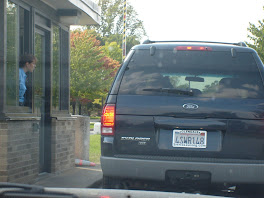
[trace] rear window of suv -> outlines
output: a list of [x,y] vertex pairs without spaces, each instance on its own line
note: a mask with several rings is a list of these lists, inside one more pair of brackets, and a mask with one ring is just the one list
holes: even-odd
[[157,49],[153,55],[150,54],[150,50],[136,50],[128,65],[120,86],[119,94],[128,95],[168,95],[179,96],[202,97],[229,98],[263,98],[263,85],[257,65],[252,54],[244,52],[239,53],[237,52],[235,57],[232,58],[231,51],[193,51],[159,50]]

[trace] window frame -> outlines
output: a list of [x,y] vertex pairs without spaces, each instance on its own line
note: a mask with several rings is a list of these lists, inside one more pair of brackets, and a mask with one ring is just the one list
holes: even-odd
[[[24,30],[29,34],[28,38],[29,38],[28,42],[27,49],[24,48],[24,52],[22,53],[32,53],[32,43],[30,37],[32,26],[32,11],[30,6],[23,2],[15,0],[6,0],[5,4],[6,3],[9,1],[9,2],[15,4],[17,7],[17,22],[16,26],[17,30],[17,37],[18,35],[17,42],[17,52],[16,50],[17,58],[17,66],[16,75],[18,79],[19,58],[21,54],[20,47],[20,31],[21,33],[20,26],[20,21],[19,17],[20,17],[21,8],[28,12],[28,16],[26,20],[23,22],[27,21],[27,30]],[[30,106],[18,106],[18,102],[17,101],[16,106],[11,105],[7,105],[6,100],[4,104],[5,108],[5,112],[8,114],[23,114],[24,117],[27,114],[31,116],[32,116],[33,112],[32,104],[30,108]],[[5,92],[5,97],[7,97],[6,93],[6,89]],[[17,91],[16,89],[17,93],[16,95],[18,96],[18,89]],[[7,28],[4,30],[7,31]]]
[[[27,32],[28,36],[27,43],[27,49],[23,51],[34,55],[34,42],[36,27],[46,30],[50,36],[50,55],[49,60],[51,61],[49,73],[50,83],[49,100],[50,105],[49,109],[51,117],[59,117],[63,115],[70,115],[70,31],[69,27],[64,25],[59,22],[55,15],[50,17],[46,15],[43,11],[29,5],[21,1],[17,0],[4,0],[5,6],[8,1],[15,4],[18,8],[17,18],[18,22],[16,25],[18,29],[18,43],[17,56],[18,60],[17,67],[19,67],[20,48],[20,25],[19,16],[21,8],[28,11],[27,23]],[[60,49],[59,56],[59,106],[58,111],[52,111],[52,85],[53,72],[52,74],[53,66],[53,44],[52,40],[53,34],[53,24],[60,28],[59,29],[60,34],[59,49]],[[19,106],[12,106],[10,105],[8,106],[5,99],[3,105],[3,111],[7,116],[30,117],[38,117],[34,110],[34,97],[33,92],[34,88],[33,75],[31,77],[32,84],[31,82],[31,107]],[[68,41],[63,46],[62,37],[62,31],[67,37]],[[44,21],[37,20],[42,17],[47,19],[46,23],[40,23]],[[6,80],[4,84],[5,88],[5,92],[3,97],[6,98]],[[63,87],[67,89],[62,97]],[[62,75],[66,74],[65,78],[64,76],[65,81],[62,80]],[[63,68],[63,64],[68,65]],[[3,31],[7,32],[6,27]],[[63,62],[63,58],[64,60],[66,56],[66,60]],[[63,101],[64,98],[68,101]],[[66,53],[62,55],[63,51]],[[16,75],[18,76],[18,72]],[[66,85],[64,84],[66,81]],[[5,48],[6,51],[6,45]],[[64,47],[67,46],[67,48]]]
[[[70,61],[70,32],[65,28],[61,28],[61,41],[63,38],[63,30],[66,36],[67,33],[67,41],[68,41],[64,47],[65,42],[61,42],[60,49],[61,49],[60,64],[60,77],[61,75],[60,82],[60,90],[63,90],[61,91],[60,92],[60,111],[64,113],[67,112],[69,115],[70,105]],[[63,100],[64,98],[64,97],[68,100]],[[63,57],[66,56],[66,58]],[[63,66],[66,65],[66,67]],[[65,87],[66,89],[63,88]],[[66,83],[66,87],[65,85]],[[68,86],[68,90],[67,88]]]

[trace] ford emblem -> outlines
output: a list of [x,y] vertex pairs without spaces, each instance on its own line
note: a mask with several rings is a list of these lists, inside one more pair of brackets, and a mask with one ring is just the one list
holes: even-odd
[[200,107],[198,105],[191,103],[186,103],[188,104],[184,104],[183,107],[184,109],[193,110],[197,109]]

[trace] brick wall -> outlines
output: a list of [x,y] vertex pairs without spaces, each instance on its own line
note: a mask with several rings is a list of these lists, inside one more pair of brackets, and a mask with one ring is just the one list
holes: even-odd
[[33,131],[32,124],[40,122],[36,120],[10,120],[1,123],[0,136],[0,149],[1,147],[0,156],[1,161],[0,170],[0,181],[14,182],[21,183],[30,183],[38,176],[39,170],[39,131]]
[[66,119],[61,118],[59,119],[53,118],[52,121],[52,136],[51,157],[51,162],[52,160],[51,168],[51,172],[56,173],[62,172],[63,171],[74,167],[75,162],[75,119],[69,118],[64,118]]
[[5,122],[0,122],[0,182],[7,182],[8,180],[7,163],[7,138],[8,140],[7,133],[7,123]]
[[[32,126],[35,124],[39,124],[39,120],[29,120],[23,119],[21,120],[14,120],[0,121],[0,182],[33,183],[38,176],[39,172],[39,130]],[[51,165],[51,173],[59,173],[63,171],[75,167],[75,119],[71,118],[59,119],[53,118],[52,120]]]

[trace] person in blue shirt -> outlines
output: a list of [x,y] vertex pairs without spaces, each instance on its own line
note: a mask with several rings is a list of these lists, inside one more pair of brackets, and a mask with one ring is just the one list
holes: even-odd
[[26,84],[27,74],[25,73],[30,72],[32,73],[36,67],[36,64],[37,60],[35,56],[30,54],[25,54],[20,57],[19,66],[19,106],[24,106],[26,101],[25,100],[25,94],[27,89]]

